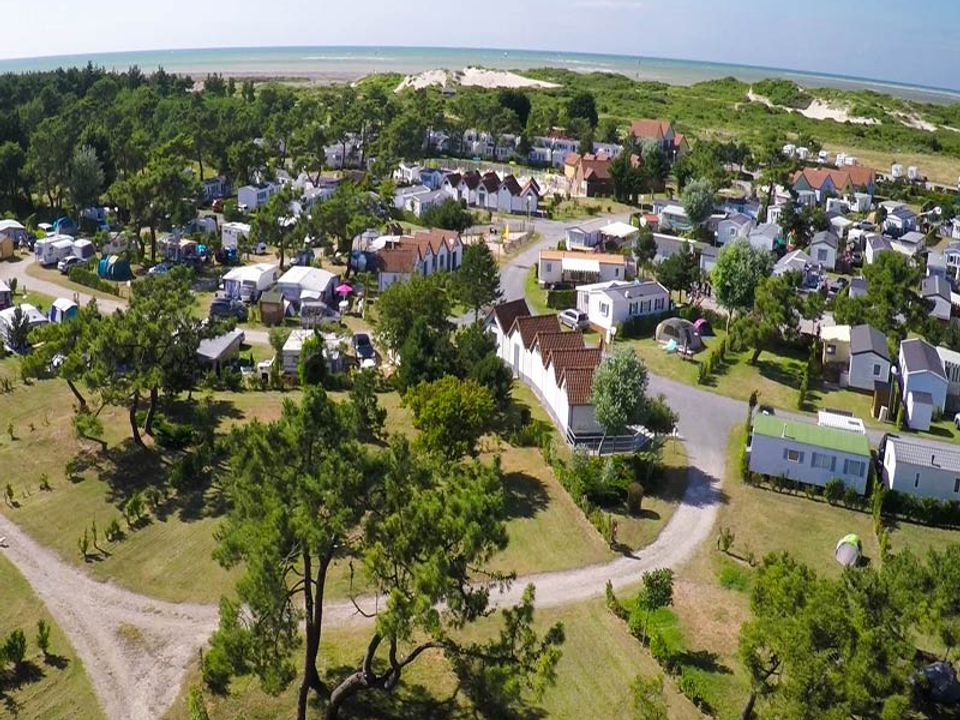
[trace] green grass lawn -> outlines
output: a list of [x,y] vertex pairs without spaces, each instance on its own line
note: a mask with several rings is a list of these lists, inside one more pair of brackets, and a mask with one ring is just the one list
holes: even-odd
[[[652,676],[661,671],[629,633],[625,625],[606,609],[602,601],[597,600],[565,607],[537,611],[536,623],[542,630],[556,622],[563,622],[566,640],[557,670],[557,680],[539,702],[532,701],[533,716],[563,720],[580,717],[599,718],[632,718],[631,682],[637,675]],[[426,653],[409,667],[392,699],[372,697],[373,703],[363,708],[351,707],[348,717],[357,718],[464,719],[476,717],[461,695],[451,700],[457,682],[445,661],[436,654]],[[233,682],[225,697],[205,696],[211,720],[225,720],[242,717],[252,720],[266,720],[289,715],[295,706],[295,686],[274,699],[265,694],[250,677]],[[356,668],[369,636],[369,630],[331,629],[322,645],[323,671],[340,666],[340,677],[347,666]],[[668,680],[664,685],[671,720],[694,720],[702,717]],[[498,627],[499,619],[492,617],[467,630],[471,638],[484,638]],[[186,720],[185,688],[179,700],[166,716],[166,720]],[[189,682],[200,684],[199,674],[194,671]],[[314,707],[308,717],[321,718],[321,712]]]
[[[72,297],[73,292],[77,292],[100,299],[118,301],[118,296],[107,293],[70,281],[68,277],[60,273],[55,267],[49,268],[43,268],[34,263],[25,268],[28,276],[56,284],[64,288],[64,297]],[[124,283],[116,283],[120,288],[122,298],[127,296],[126,288]],[[93,270],[97,268],[90,266]]]
[[637,208],[616,201],[611,198],[571,198],[560,202],[559,204],[552,208],[551,219],[561,221],[587,219],[606,214],[635,212]]
[[[133,492],[144,488],[165,472],[168,461],[158,452],[131,449],[125,411],[108,407],[101,415],[109,448],[104,455],[93,442],[77,440],[72,431],[73,398],[65,384],[54,379],[26,386],[17,379],[13,392],[0,396],[0,415],[5,421],[0,431],[0,466],[17,468],[9,478],[19,507],[0,509],[38,540],[56,550],[64,559],[82,566],[96,578],[112,580],[131,589],[164,599],[213,602],[232,586],[238,571],[225,571],[212,559],[213,533],[219,522],[209,491],[202,501],[176,502],[151,514],[151,521],[116,544],[100,543],[106,552],[95,560],[83,562],[76,547],[78,538],[95,523],[101,532],[113,518],[122,521],[120,508]],[[536,448],[514,448],[500,441],[486,440],[485,460],[500,452],[506,478],[508,547],[491,561],[494,568],[526,573],[570,568],[611,559],[614,555],[563,490]],[[255,418],[268,422],[279,416],[284,399],[297,400],[298,392],[220,392],[212,396],[222,420],[221,429]],[[636,543],[649,543],[672,512],[673,500],[649,497],[646,504],[651,516],[623,523]],[[388,429],[413,435],[412,418],[395,392],[378,396],[388,413]],[[350,573],[344,563],[332,571],[330,596],[345,596]],[[78,483],[66,479],[66,463],[80,454],[88,467]],[[547,418],[527,388],[517,385],[517,397],[528,404],[534,417]],[[0,361],[0,373],[14,379],[19,375],[16,358]],[[49,491],[39,490],[44,475],[53,488]],[[6,423],[13,425],[14,440],[6,433]],[[333,398],[343,399],[344,393],[332,393]]]
[[[13,675],[12,666],[7,676],[0,674],[0,717],[21,720],[66,720],[76,718],[100,719],[104,716],[80,661],[71,645],[19,572],[0,553],[0,597],[3,601],[0,616],[0,637],[5,637],[15,629],[21,629],[27,637],[27,654],[25,666],[18,676]],[[50,644],[50,657],[44,658],[36,643],[37,622],[41,618],[51,625]]]
[[546,291],[539,286],[537,278],[537,270],[536,266],[532,266],[526,275],[524,291],[527,303],[531,310],[535,314],[545,314],[553,312],[546,304]]

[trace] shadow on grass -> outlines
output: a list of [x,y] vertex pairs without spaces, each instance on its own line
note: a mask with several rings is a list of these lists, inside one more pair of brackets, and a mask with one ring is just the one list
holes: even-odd
[[70,660],[65,656],[54,654],[49,654],[44,656],[44,664],[59,670],[64,670],[69,666]]
[[7,696],[8,692],[18,690],[27,685],[40,681],[45,675],[44,670],[34,662],[30,660],[25,660],[16,667],[0,672],[0,696],[3,696],[6,704],[13,700]]
[[504,475],[504,487],[506,495],[506,501],[505,505],[508,518],[532,518],[548,507],[549,498],[541,481],[534,477],[522,472],[515,472]]
[[[436,698],[424,685],[406,683],[401,680],[401,684],[392,692],[373,690],[362,691],[347,701],[340,713],[341,718],[353,720],[370,720],[374,718],[387,718],[398,720],[465,720],[478,717],[459,705],[456,693],[445,699]],[[346,666],[329,669],[324,678],[329,690],[337,686],[342,679],[355,672],[357,668]],[[321,704],[314,700],[312,705],[321,710]]]
[[675,654],[675,659],[679,665],[694,667],[705,672],[728,675],[732,674],[732,670],[726,665],[719,661],[719,654],[704,650],[683,650]]

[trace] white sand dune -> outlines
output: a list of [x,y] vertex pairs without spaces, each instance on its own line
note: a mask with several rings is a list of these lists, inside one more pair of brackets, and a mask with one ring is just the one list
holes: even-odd
[[453,71],[442,69],[433,69],[414,75],[407,76],[396,88],[396,93],[408,88],[419,89],[434,86],[442,87],[459,85],[480,87],[488,89],[507,88],[530,88],[547,89],[560,87],[557,84],[528,78],[509,71],[490,70],[476,67],[468,67],[461,71]]
[[850,114],[848,108],[828,103],[818,99],[814,99],[807,108],[799,109],[790,108],[773,104],[767,97],[754,93],[752,87],[748,92],[748,99],[752,102],[757,102],[775,108],[789,112],[796,112],[808,118],[818,120],[831,120],[842,123],[849,122],[855,124],[869,125],[880,124],[879,119],[855,116]]

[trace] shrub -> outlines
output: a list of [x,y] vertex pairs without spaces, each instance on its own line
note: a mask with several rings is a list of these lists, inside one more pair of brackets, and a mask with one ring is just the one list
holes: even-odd
[[105,535],[106,539],[111,542],[118,542],[123,536],[118,520],[114,517],[106,528]]
[[749,581],[747,574],[743,569],[735,565],[726,563],[719,573],[719,581],[721,586],[727,589],[745,592],[747,589]]
[[616,596],[612,586],[612,582],[608,580],[605,586],[605,600],[607,608],[618,618],[625,621],[629,618],[629,614],[626,609]]
[[701,677],[694,668],[683,666],[677,681],[677,688],[697,707],[706,714],[712,714],[710,705],[705,696],[705,691]]
[[547,293],[547,306],[552,309],[563,310],[561,309],[575,308],[577,299],[577,291],[573,289],[566,289],[562,290],[549,290]]
[[553,429],[551,424],[541,420],[532,420],[512,432],[508,437],[509,442],[516,447],[538,447],[543,448],[545,443],[549,443],[552,437]]
[[838,478],[833,478],[824,485],[824,494],[828,502],[832,505],[838,504],[842,499],[844,497],[845,489],[844,483]]
[[654,660],[668,671],[672,670],[673,662],[673,657],[668,644],[663,636],[660,632],[654,631],[650,634],[649,643],[649,651]]
[[698,371],[697,380],[698,384],[704,384],[708,377],[707,365],[703,362],[701,362],[698,367]]
[[644,497],[644,486],[638,482],[634,481],[627,486],[627,499],[626,503],[628,512],[632,515],[636,516],[640,514],[642,509],[642,504]]
[[75,266],[69,270],[68,276],[70,281],[108,294],[119,296],[120,294],[119,286],[107,281],[101,279],[96,272],[82,266]]
[[194,435],[192,426],[188,424],[172,422],[161,416],[157,416],[154,421],[153,428],[155,441],[162,447],[171,450],[183,450],[193,442]]
[[2,648],[2,656],[6,661],[12,663],[17,669],[21,666],[26,656],[27,644],[26,636],[22,629],[19,628],[12,631],[7,637]]
[[618,330],[617,337],[623,339],[642,338],[651,337],[654,333],[658,324],[665,319],[677,316],[676,310],[668,310],[658,314],[634,316],[622,324]]
[[724,553],[728,553],[733,544],[735,539],[735,535],[729,527],[721,527],[718,535],[717,548]]
[[843,497],[843,504],[850,508],[860,508],[864,502],[862,497],[853,486],[850,486],[845,489]]
[[37,646],[45,657],[48,655],[50,647],[50,625],[41,617],[37,622],[37,633],[36,638]]

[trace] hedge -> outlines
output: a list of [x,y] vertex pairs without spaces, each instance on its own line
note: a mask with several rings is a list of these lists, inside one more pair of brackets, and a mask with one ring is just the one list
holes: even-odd
[[561,310],[575,307],[577,300],[577,291],[574,289],[565,289],[561,290],[548,290],[547,295],[547,305],[549,308]]
[[101,279],[96,272],[90,270],[85,267],[75,266],[69,270],[68,276],[71,281],[79,284],[99,291],[118,296],[120,295],[120,291],[117,285]]

